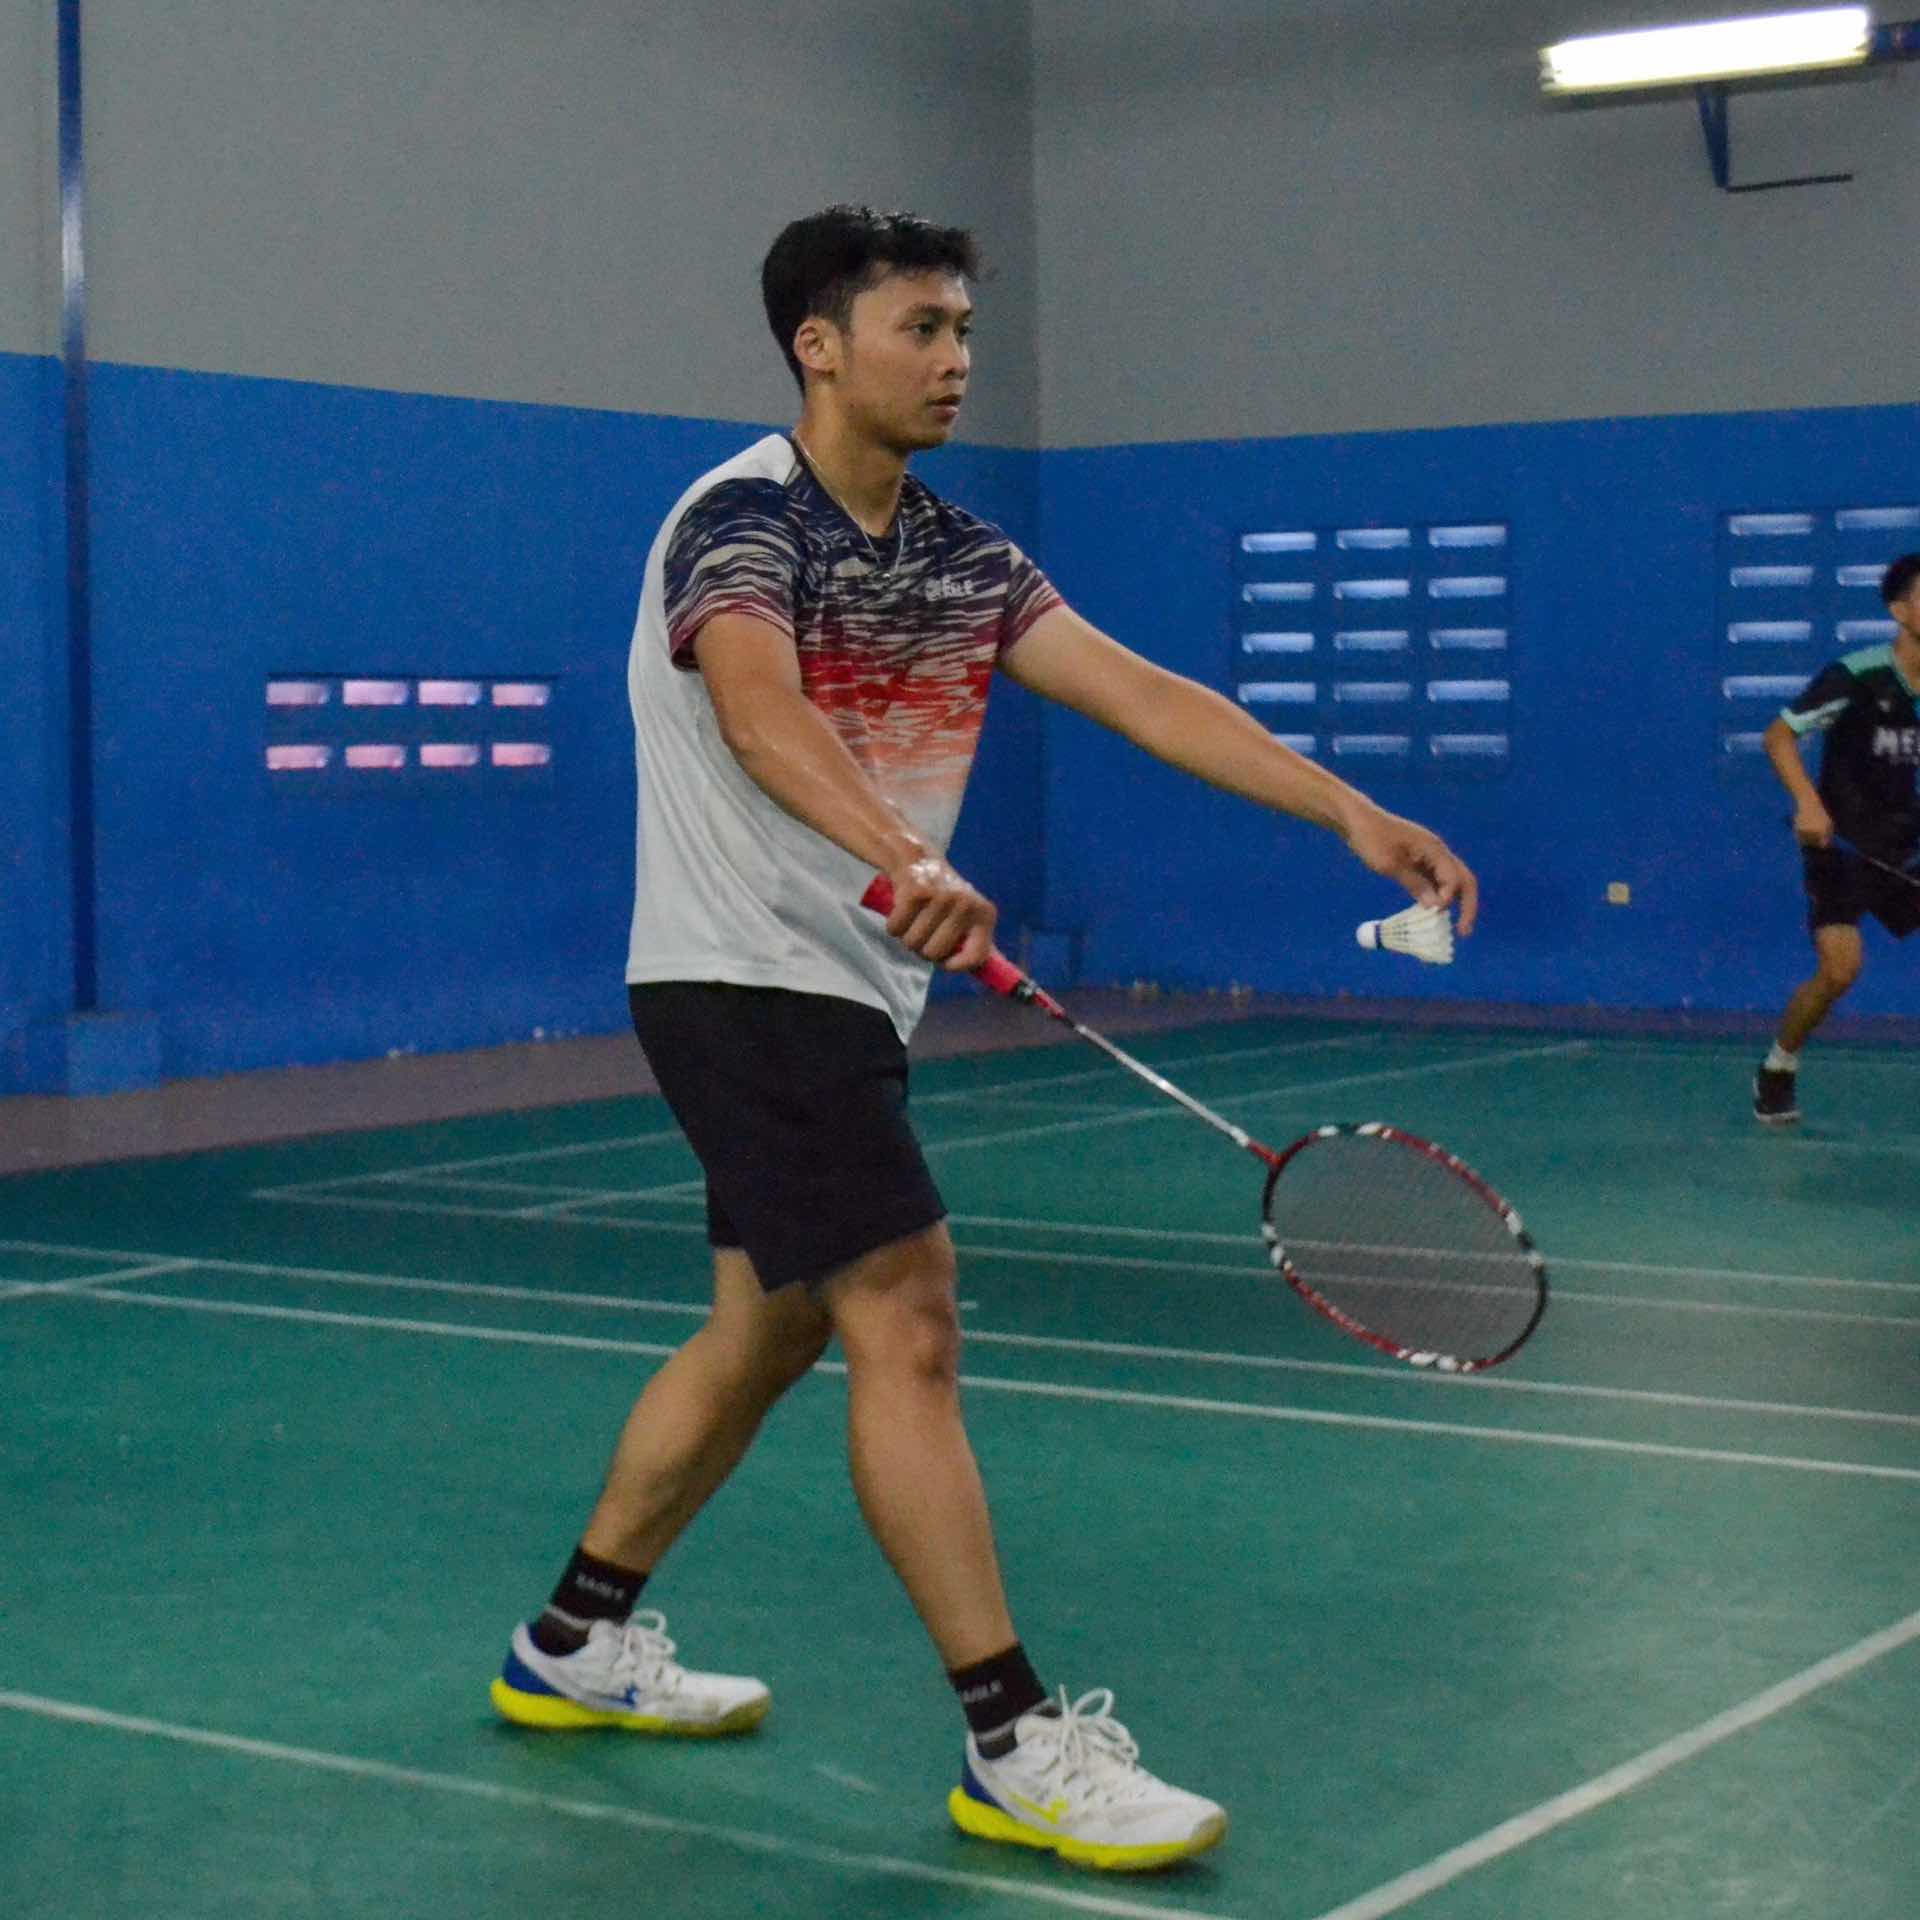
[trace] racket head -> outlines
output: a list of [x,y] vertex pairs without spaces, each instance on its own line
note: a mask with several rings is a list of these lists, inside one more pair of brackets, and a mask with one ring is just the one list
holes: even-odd
[[1384,1122],[1324,1124],[1271,1156],[1263,1197],[1262,1230],[1273,1266],[1308,1305],[1353,1337],[1408,1365],[1461,1374],[1489,1370],[1514,1356],[1539,1325],[1548,1301],[1547,1267],[1516,1211],[1474,1170],[1439,1146]]

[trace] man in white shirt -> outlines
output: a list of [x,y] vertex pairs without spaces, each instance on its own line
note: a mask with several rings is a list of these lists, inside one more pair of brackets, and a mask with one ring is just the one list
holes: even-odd
[[[970,378],[972,236],[908,216],[840,206],[787,227],[762,268],[768,320],[803,394],[800,421],[697,481],[675,506],[650,554],[629,670],[640,780],[638,879],[628,976],[636,1033],[706,1173],[716,1281],[713,1317],[649,1382],[627,1425],[581,1545],[541,1618],[516,1630],[494,1702],[521,1724],[712,1732],[755,1725],[769,1702],[761,1682],[680,1667],[660,1614],[631,1610],[658,1560],[743,1454],[769,1407],[838,1334],[847,1360],[851,1469],[862,1510],[946,1665],[969,1726],[949,1813],[966,1832],[1106,1868],[1152,1867],[1211,1847],[1226,1830],[1224,1810],[1147,1772],[1106,1691],[1048,1697],[1020,1644],[1004,1594],[984,1492],[960,1412],[954,1252],[941,1201],[906,1116],[906,1047],[934,965],[967,970],[991,951],[996,908],[945,859],[995,670],[1224,789],[1337,832],[1361,862],[1473,925],[1475,878],[1442,842],[1285,747],[1230,700],[1133,654],[1077,616],[1005,534],[933,495],[906,471],[910,457],[949,438]],[[875,871],[889,877],[896,905],[883,923],[858,904]]]

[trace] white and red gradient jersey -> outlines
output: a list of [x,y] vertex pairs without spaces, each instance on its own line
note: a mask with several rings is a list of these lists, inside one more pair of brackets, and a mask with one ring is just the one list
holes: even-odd
[[905,1039],[921,1016],[930,971],[858,905],[871,870],[775,804],[744,772],[722,739],[696,659],[699,630],[720,612],[755,616],[792,638],[806,697],[827,717],[867,775],[936,849],[948,845],[969,776],[998,660],[1060,598],[1041,572],[1001,531],[906,479],[893,529],[871,539],[824,490],[786,436],[774,434],[700,478],[675,505],[650,551],[629,663],[639,791],[637,881],[627,980],[710,980],[832,994],[882,1008]]

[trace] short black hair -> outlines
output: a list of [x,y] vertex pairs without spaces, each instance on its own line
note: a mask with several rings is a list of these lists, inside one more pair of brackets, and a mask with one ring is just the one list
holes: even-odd
[[804,392],[804,374],[792,347],[798,327],[810,316],[826,317],[843,330],[850,326],[854,299],[892,272],[947,271],[975,281],[981,277],[981,262],[975,237],[965,228],[941,226],[907,212],[878,210],[866,205],[838,204],[787,225],[773,242],[761,270],[762,294],[769,325],[796,381]]
[[1896,559],[1886,569],[1881,581],[1881,591],[1884,604],[1890,607],[1907,598],[1920,578],[1920,552],[1913,552]]

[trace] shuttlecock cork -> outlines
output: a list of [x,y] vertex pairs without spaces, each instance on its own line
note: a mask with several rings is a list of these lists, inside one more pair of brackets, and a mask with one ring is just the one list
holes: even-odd
[[1451,964],[1454,956],[1454,938],[1450,912],[1446,907],[1413,905],[1385,919],[1363,922],[1356,930],[1356,940],[1361,947],[1405,953],[1430,966]]

